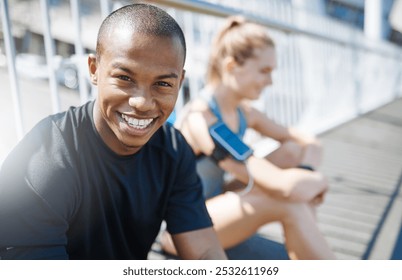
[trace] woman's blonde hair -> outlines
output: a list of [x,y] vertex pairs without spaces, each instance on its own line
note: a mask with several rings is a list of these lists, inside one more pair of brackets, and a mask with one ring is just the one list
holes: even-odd
[[255,49],[269,46],[276,47],[273,41],[269,36],[266,29],[261,25],[247,21],[243,16],[232,16],[228,18],[223,26],[214,38],[211,49],[207,69],[207,78],[206,76],[207,83],[215,84],[221,81],[222,77],[222,67],[221,69],[222,61],[227,57],[233,57],[238,64],[241,65],[249,58],[253,57]]

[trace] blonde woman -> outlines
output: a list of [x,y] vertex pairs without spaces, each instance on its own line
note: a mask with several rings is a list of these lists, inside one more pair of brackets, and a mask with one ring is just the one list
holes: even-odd
[[[254,235],[261,226],[278,220],[283,226],[286,249],[290,259],[333,259],[334,255],[317,226],[315,215],[315,207],[321,204],[328,187],[327,181],[317,169],[320,163],[321,151],[320,143],[314,136],[304,134],[293,128],[287,128],[276,123],[261,112],[249,105],[249,101],[258,99],[264,88],[272,84],[272,73],[277,66],[274,43],[262,26],[246,21],[243,17],[235,16],[228,19],[223,27],[218,33],[211,48],[206,84],[202,97],[187,104],[179,116],[175,125],[179,128],[197,156],[197,169],[204,186],[204,194],[207,200],[207,207],[222,246],[226,249],[234,247]],[[243,161],[235,160],[229,153],[217,156],[218,145],[211,137],[209,128],[217,122],[223,122],[241,139],[247,129],[254,130],[263,136],[273,138],[281,143],[279,148],[263,158],[252,155]],[[226,191],[227,183],[225,174],[229,174],[244,186],[248,185],[247,191]],[[165,234],[162,238],[162,245],[165,251],[174,254],[175,249],[170,240],[169,235]]]

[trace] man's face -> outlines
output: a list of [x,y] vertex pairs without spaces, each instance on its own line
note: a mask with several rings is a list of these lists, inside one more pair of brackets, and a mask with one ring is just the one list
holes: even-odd
[[183,65],[184,61],[183,49],[178,38],[158,37],[135,33],[125,28],[115,28],[109,37],[104,40],[101,55],[98,62],[94,56],[89,57],[89,65],[92,82],[98,86],[98,96],[94,110],[95,125],[104,142],[116,153],[122,155],[129,155],[137,152],[163,124],[173,110],[184,75]]

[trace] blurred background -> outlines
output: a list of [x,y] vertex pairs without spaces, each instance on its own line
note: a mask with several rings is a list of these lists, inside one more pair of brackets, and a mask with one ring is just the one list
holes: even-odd
[[[273,76],[274,82],[254,104],[277,122],[298,127],[324,137],[343,125],[368,115],[385,106],[399,102],[402,96],[402,0],[185,0],[126,1],[101,0],[0,0],[0,163],[16,143],[41,119],[49,115],[86,102],[96,97],[96,88],[91,87],[86,63],[88,53],[94,53],[98,28],[102,20],[112,11],[124,5],[135,2],[147,2],[163,8],[179,22],[186,36],[188,51],[186,66],[186,78],[174,111],[179,112],[183,105],[198,94],[203,86],[207,59],[211,40],[220,24],[229,15],[240,14],[265,26],[276,42],[278,67]],[[373,224],[382,226],[382,220],[396,198],[400,199],[399,190],[401,183],[402,151],[389,151],[398,157],[393,166],[396,170],[390,182],[389,203],[385,202]],[[363,240],[364,248],[352,250],[350,244],[337,245],[333,240],[333,247],[339,246],[337,255],[342,258],[368,258],[380,229],[374,226]],[[401,133],[391,135],[371,129],[363,133],[378,135],[376,146],[392,138],[398,143],[402,143],[402,106],[392,108],[393,130]],[[247,140],[262,154],[272,144],[260,139],[259,135],[248,133]],[[353,176],[354,171],[347,175],[334,174],[332,178],[335,183]],[[399,214],[393,239],[397,243],[401,218]],[[339,145],[330,149],[331,159],[341,152]],[[361,229],[357,229],[357,236],[362,239]],[[326,165],[330,174],[334,166]],[[342,139],[350,137],[347,131]],[[335,234],[331,228],[329,236]],[[363,162],[356,162],[360,168]],[[343,234],[340,239],[348,239]],[[356,146],[363,144],[357,141]]]
[[[387,0],[233,0],[229,1],[221,0],[196,1],[192,0],[139,1],[148,2],[161,6],[177,19],[184,30],[188,45],[188,56],[186,66],[187,76],[176,109],[180,110],[184,103],[198,94],[203,85],[206,61],[212,36],[225,17],[234,14],[241,14],[266,26],[277,45],[278,67],[274,74],[274,83],[255,105],[282,124],[298,126],[315,133],[323,132],[400,97],[402,93],[402,6],[401,1]],[[4,157],[13,145],[40,119],[51,113],[65,110],[68,106],[81,104],[96,96],[96,88],[90,88],[86,63],[87,53],[94,53],[97,33],[100,23],[111,11],[134,1],[90,0],[1,0],[0,65],[0,126],[2,133],[0,144],[0,159]],[[249,135],[249,140],[257,143],[258,135]]]

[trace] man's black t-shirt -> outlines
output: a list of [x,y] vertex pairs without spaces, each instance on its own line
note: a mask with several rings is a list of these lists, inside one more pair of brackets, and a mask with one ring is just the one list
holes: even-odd
[[1,258],[50,259],[145,259],[149,250],[159,231],[162,220],[166,220],[168,231],[173,234],[212,226],[204,203],[200,181],[195,170],[195,159],[192,151],[180,133],[171,126],[165,125],[158,130],[146,145],[135,154],[130,156],[119,156],[106,146],[95,129],[92,114],[94,101],[84,105],[49,117],[40,122],[17,146],[5,161],[0,172],[0,254]]

